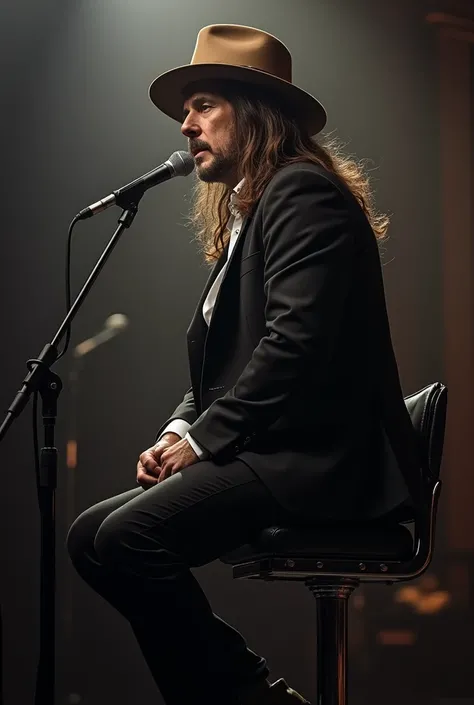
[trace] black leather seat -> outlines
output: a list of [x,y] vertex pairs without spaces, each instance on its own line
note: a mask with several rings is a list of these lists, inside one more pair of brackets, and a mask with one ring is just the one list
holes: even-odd
[[309,527],[270,527],[262,532],[257,542],[242,547],[221,559],[225,563],[233,565],[233,577],[268,580],[298,580],[304,582],[317,599],[317,705],[347,705],[347,628],[348,598],[361,582],[383,582],[389,584],[418,577],[428,566],[432,559],[437,506],[441,485],[439,478],[444,437],[447,402],[447,389],[439,381],[404,399],[415,429],[418,434],[427,460],[423,485],[422,510],[412,523],[400,522],[400,516],[362,524],[337,524]]

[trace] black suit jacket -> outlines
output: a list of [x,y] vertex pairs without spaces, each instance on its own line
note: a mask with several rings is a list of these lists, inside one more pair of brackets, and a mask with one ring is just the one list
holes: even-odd
[[304,162],[284,167],[273,177],[239,235],[220,288],[209,329],[202,316],[202,305],[212,284],[227,258],[227,247],[212,270],[187,332],[191,385],[182,402],[158,432],[158,436],[173,418],[183,418],[191,424],[190,433],[219,465],[238,457],[254,470],[278,501],[294,516],[295,521],[371,518],[384,514],[407,499],[407,489],[396,463],[381,460],[389,451],[383,425],[389,423],[414,473],[419,472],[413,449],[412,426],[403,400],[387,317],[378,246],[371,227],[356,200],[339,179],[321,167]]

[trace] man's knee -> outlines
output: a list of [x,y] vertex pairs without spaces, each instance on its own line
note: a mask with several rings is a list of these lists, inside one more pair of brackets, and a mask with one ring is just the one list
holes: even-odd
[[168,576],[170,570],[175,570],[180,561],[178,556],[168,547],[165,535],[165,528],[156,524],[151,531],[149,527],[140,526],[137,521],[122,512],[118,511],[113,513],[103,521],[95,536],[94,549],[101,564],[110,569],[118,572],[144,578],[153,578],[157,579]]
[[103,521],[95,535],[94,542],[94,549],[100,563],[109,568],[115,566],[119,568],[124,562],[128,544],[129,545],[124,527],[124,523],[117,519],[113,513]]
[[97,526],[97,521],[95,520],[91,507],[77,517],[69,529],[66,538],[66,549],[74,566],[79,569],[86,557],[92,553]]
[[122,509],[109,515],[101,524],[95,536],[94,543],[94,548],[100,563],[108,568],[117,570],[121,572],[131,572],[136,573],[141,564],[141,558],[148,547],[150,549],[153,543],[140,528],[135,521],[131,520]]

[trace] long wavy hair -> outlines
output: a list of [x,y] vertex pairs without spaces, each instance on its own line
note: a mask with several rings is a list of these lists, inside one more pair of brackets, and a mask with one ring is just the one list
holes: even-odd
[[[234,81],[216,82],[206,84],[206,89],[222,96],[232,104],[234,113],[235,148],[238,155],[241,178],[245,178],[245,182],[238,196],[236,204],[243,215],[250,215],[272,177],[281,168],[294,162],[310,162],[321,166],[338,176],[356,198],[367,217],[377,239],[384,239],[389,223],[389,217],[375,211],[369,179],[365,171],[365,163],[344,155],[340,142],[333,137],[327,137],[321,142],[311,137],[273,96],[249,85]],[[226,227],[229,216],[228,204],[232,189],[221,183],[208,183],[197,179],[194,188],[188,224],[192,227],[205,259],[210,264],[216,261],[224,248],[230,235]],[[199,86],[189,88],[188,95],[192,94]]]

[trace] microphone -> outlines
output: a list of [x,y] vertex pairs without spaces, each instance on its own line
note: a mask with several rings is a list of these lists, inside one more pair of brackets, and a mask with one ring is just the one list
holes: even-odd
[[150,188],[177,176],[187,176],[194,170],[195,164],[194,159],[190,153],[182,150],[173,153],[167,161],[145,174],[110,194],[104,198],[90,205],[79,212],[76,217],[76,220],[86,219],[116,204],[121,205],[119,202],[124,195],[127,199],[127,203],[132,203],[135,197],[139,199],[146,190]]
[[74,356],[77,358],[81,357],[87,354],[103,343],[114,337],[128,326],[129,321],[128,317],[123,314],[118,313],[110,316],[106,319],[103,330],[94,336],[85,340],[76,346],[74,350]]

